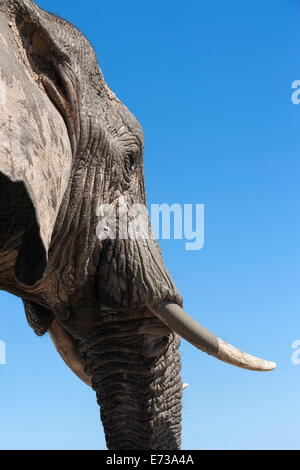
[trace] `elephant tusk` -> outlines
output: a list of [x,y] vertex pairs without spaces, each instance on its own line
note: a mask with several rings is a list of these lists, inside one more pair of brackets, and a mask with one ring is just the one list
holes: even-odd
[[182,309],[179,305],[165,301],[157,307],[151,307],[151,310],[171,329],[199,349],[223,361],[238,367],[250,370],[259,371],[268,371],[276,368],[276,363],[264,360],[244,352],[225,342],[200,325]]
[[189,384],[187,383],[183,383],[182,387],[182,391],[183,391],[189,387]]
[[77,354],[74,345],[71,335],[68,333],[56,319],[54,319],[49,327],[48,332],[56,349],[68,367],[86,384],[91,387],[91,377],[84,372],[84,367],[83,363]]

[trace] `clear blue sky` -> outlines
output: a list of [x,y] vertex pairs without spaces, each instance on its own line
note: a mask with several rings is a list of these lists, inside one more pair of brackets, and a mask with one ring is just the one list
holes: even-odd
[[[183,425],[183,449],[300,449],[300,367],[291,363],[291,342],[300,338],[300,266],[299,127],[300,107],[291,103],[291,83],[300,78],[299,54],[300,36],[299,22],[300,9],[298,0],[227,0],[128,0],[102,1],[38,0],[39,5],[70,20],[83,31],[95,47],[106,80],[113,90],[138,117],[145,131],[145,174],[149,203],[205,203],[205,248],[199,252],[185,251],[183,241],[163,241],[162,246],[166,262],[185,300],[186,309],[215,333],[245,350],[278,362],[277,372],[263,374],[240,370],[219,362],[182,341],[183,379],[191,385],[184,394]],[[57,355],[47,337],[37,338],[26,324],[21,301],[1,292],[0,339],[7,342],[7,366],[0,366],[0,449],[104,449],[105,445],[94,394],[69,371]]]

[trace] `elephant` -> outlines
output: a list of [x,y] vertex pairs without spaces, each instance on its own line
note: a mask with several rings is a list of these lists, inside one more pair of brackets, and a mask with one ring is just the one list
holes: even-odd
[[[219,338],[197,322],[183,308],[183,301],[165,265],[157,239],[152,236],[120,236],[121,218],[117,220],[115,237],[111,236],[111,226],[103,207],[122,208],[122,214],[139,205],[146,207],[143,164],[144,152],[143,132],[137,120],[106,84],[95,53],[87,38],[69,22],[38,7],[33,0],[0,0],[0,85],[0,289],[21,297],[28,323],[38,337],[48,333],[62,358],[76,375],[95,390],[108,450],[177,450],[181,445],[182,380],[179,348],[181,336],[199,349],[227,363],[251,370],[263,371],[275,369],[275,364],[243,352]],[[149,218],[144,213],[141,225],[147,225]]]

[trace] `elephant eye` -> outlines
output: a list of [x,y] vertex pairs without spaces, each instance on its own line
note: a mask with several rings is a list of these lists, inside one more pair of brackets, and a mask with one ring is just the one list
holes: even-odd
[[128,156],[128,158],[129,168],[131,172],[134,172],[137,166],[137,160],[138,158],[136,153],[130,153]]

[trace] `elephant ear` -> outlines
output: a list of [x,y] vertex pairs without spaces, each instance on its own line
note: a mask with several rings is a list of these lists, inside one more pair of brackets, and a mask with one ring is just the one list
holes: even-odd
[[[15,268],[15,274],[18,280],[27,285],[32,285],[41,279],[47,264],[48,254],[55,223],[71,174],[72,156],[71,132],[70,124],[73,120],[64,118],[63,112],[68,100],[67,95],[63,89],[63,82],[59,77],[55,67],[62,59],[51,43],[51,39],[39,25],[37,7],[30,1],[24,0],[20,12],[0,11],[0,177],[6,178],[12,185],[21,185],[24,190],[24,198],[28,199],[32,217],[27,217],[24,233]],[[28,5],[33,9],[32,18],[26,9]],[[47,91],[44,87],[47,82]]]

